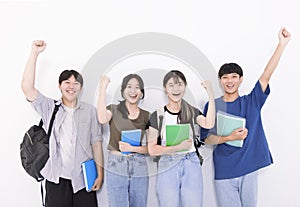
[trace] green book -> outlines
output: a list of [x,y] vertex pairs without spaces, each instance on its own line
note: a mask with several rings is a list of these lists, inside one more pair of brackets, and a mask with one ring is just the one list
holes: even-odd
[[[245,128],[246,120],[245,118],[237,116],[223,112],[219,111],[217,113],[217,134],[220,136],[227,136],[231,134],[233,130],[240,128]],[[225,142],[228,144],[232,146],[238,147],[242,147],[243,145],[243,140],[233,140],[235,141],[231,141]]]
[[172,146],[177,145],[183,141],[189,139],[190,131],[190,124],[178,124],[176,125],[166,125],[166,146]]

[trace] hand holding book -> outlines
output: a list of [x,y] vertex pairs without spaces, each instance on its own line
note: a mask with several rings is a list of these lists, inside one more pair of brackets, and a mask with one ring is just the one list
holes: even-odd
[[181,150],[179,151],[185,151],[190,149],[193,143],[192,139],[185,139],[187,140],[183,140],[179,145],[181,146],[179,146]]
[[247,137],[248,131],[248,129],[246,128],[242,128],[243,127],[233,130],[231,134],[230,135],[230,141],[239,140],[243,140]]
[[121,142],[119,142],[119,149],[121,150],[122,154],[128,154],[132,152],[129,150],[128,149],[132,146],[140,146],[141,135],[142,135],[141,129],[137,129],[133,130],[123,130],[121,133]]
[[243,145],[243,139],[245,139],[247,135],[248,131],[245,127],[246,121],[245,117],[241,117],[230,114],[224,112],[218,111],[217,114],[217,134],[220,136],[226,136],[230,137],[230,141],[227,141],[226,143],[233,146],[238,147],[242,147]]
[[131,152],[132,150],[132,145],[126,142],[120,141],[119,142],[119,148],[121,152]]
[[84,178],[86,189],[87,193],[88,192],[92,191],[96,180],[98,177],[97,169],[95,161],[92,159],[90,160],[88,160],[82,163],[82,167]]

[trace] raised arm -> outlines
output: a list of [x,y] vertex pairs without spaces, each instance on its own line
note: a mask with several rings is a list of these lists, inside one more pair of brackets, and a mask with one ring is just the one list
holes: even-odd
[[38,92],[36,88],[35,87],[35,75],[37,58],[40,53],[46,48],[46,44],[44,41],[40,40],[35,40],[34,42],[33,40],[31,52],[28,59],[23,75],[21,86],[24,94],[29,101],[33,101],[37,98],[38,94]]
[[215,103],[213,90],[210,81],[205,80],[207,81],[203,81],[201,84],[205,89],[207,92],[209,98],[208,109],[206,116],[206,117],[202,115],[199,115],[196,120],[199,125],[204,128],[209,129],[213,127],[214,127],[215,121]]
[[111,111],[107,110],[106,107],[106,90],[108,85],[110,81],[110,79],[106,76],[101,76],[100,81],[100,83],[98,95],[97,114],[99,122],[102,124],[108,123],[111,119],[112,118],[112,114]]
[[265,91],[268,85],[270,79],[277,66],[283,52],[285,48],[291,37],[291,35],[285,28],[281,28],[278,34],[279,42],[274,52],[266,66],[263,73],[262,74],[259,79],[261,86],[263,91]]

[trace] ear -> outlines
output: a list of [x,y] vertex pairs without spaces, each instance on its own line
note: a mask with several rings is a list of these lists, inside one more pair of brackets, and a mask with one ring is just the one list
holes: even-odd
[[240,85],[243,81],[243,77],[244,76],[240,77]]
[[82,89],[82,87],[80,83],[80,88],[78,92],[79,93],[81,93]]

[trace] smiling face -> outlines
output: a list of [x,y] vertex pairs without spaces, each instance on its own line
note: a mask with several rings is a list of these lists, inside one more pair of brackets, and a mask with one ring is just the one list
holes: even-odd
[[186,87],[185,83],[182,79],[178,77],[176,78],[173,77],[169,79],[165,85],[165,91],[168,97],[169,101],[176,103],[180,103],[184,95]]
[[230,74],[225,74],[220,78],[220,82],[224,91],[225,95],[238,95],[238,89],[241,83],[242,83],[243,77],[239,77],[241,76],[237,73],[228,73]]
[[69,107],[73,107],[76,106],[77,97],[79,93],[81,90],[81,83],[76,80],[73,74],[71,77],[66,80],[62,81],[60,85],[59,83],[59,87],[60,89],[62,94],[62,98],[63,104]]
[[127,102],[131,104],[137,104],[140,99],[143,95],[139,81],[135,78],[131,78],[128,82],[123,92],[123,97],[126,101]]

